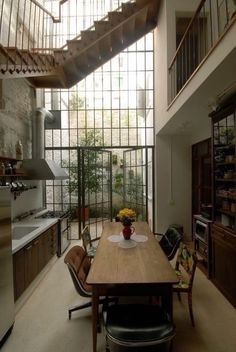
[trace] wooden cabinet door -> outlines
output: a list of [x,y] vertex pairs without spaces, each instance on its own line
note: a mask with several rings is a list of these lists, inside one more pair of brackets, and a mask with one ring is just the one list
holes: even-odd
[[14,290],[15,300],[17,300],[24,291],[31,283],[54,255],[55,255],[57,251],[58,235],[58,229],[57,224],[54,225],[13,255],[14,271]]
[[58,226],[57,224],[55,225],[50,229],[52,229],[51,234],[50,244],[51,250],[51,256],[53,256],[57,253],[58,247]]
[[13,255],[14,278],[14,296],[15,302],[19,297],[24,291],[25,289],[25,253],[24,248],[20,250]]
[[25,247],[25,286],[28,287],[29,285],[34,279],[37,275],[39,271],[39,264],[38,266],[39,260],[39,239],[33,240],[30,244]]
[[48,261],[48,235],[47,231],[40,236],[39,245],[39,256],[38,261],[39,259],[38,266],[38,270],[39,272],[44,268]]
[[213,264],[213,281],[216,285],[232,304],[236,307],[236,247],[234,242],[236,242],[236,238],[232,238],[233,241],[231,243],[231,238],[227,236],[233,236],[222,230],[222,232],[213,230],[212,235]]

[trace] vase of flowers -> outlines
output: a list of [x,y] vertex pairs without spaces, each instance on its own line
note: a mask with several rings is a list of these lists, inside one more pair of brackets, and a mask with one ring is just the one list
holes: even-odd
[[132,209],[128,208],[123,208],[125,209],[120,210],[118,214],[117,213],[117,217],[122,224],[123,224],[123,228],[122,233],[125,240],[129,240],[131,236],[134,232],[135,228],[132,226],[132,222],[135,220],[136,214]]

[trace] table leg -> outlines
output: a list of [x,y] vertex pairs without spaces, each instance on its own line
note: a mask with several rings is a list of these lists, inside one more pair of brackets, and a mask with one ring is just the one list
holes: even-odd
[[97,342],[97,336],[98,318],[98,313],[99,303],[98,305],[99,297],[97,291],[93,286],[92,303],[92,325],[93,343],[93,352],[96,352]]
[[163,307],[170,316],[172,320],[173,318],[173,303],[172,290],[172,286],[168,287],[166,287],[165,292],[162,296],[162,305]]

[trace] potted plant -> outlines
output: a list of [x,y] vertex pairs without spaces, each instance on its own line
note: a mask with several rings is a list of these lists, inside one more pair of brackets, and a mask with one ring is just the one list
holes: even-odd
[[[95,149],[89,149],[84,151],[83,156],[83,170],[82,168],[83,175],[81,184],[79,184],[80,180],[79,173],[80,172],[79,167],[81,168],[82,160],[78,162],[73,161],[69,163],[64,160],[63,164],[68,170],[70,177],[66,184],[67,189],[70,194],[81,198],[77,200],[80,205],[84,203],[82,200],[83,194],[86,196],[100,191],[103,177],[102,166],[99,162],[99,155]],[[99,134],[92,131],[88,132],[85,138],[81,139],[80,146],[90,147],[95,145],[101,144],[101,138]],[[85,209],[77,206],[75,208],[75,216],[80,219],[84,221],[88,220],[89,216],[89,209],[87,205],[85,205]],[[80,215],[79,212],[79,207],[80,209]]]

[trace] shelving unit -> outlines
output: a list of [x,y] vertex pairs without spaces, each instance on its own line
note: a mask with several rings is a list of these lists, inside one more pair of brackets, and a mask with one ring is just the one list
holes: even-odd
[[227,102],[217,111],[211,114],[212,122],[213,150],[213,207],[214,211],[213,222],[211,229],[212,245],[212,280],[215,284],[234,306],[236,307],[236,216],[236,156],[235,145],[236,133],[235,129],[236,107],[236,97],[233,97]]
[[30,186],[26,185],[21,181],[26,178],[26,174],[24,173],[23,169],[19,168],[14,168],[16,165],[20,160],[13,158],[2,156],[0,156],[0,164],[4,163],[5,168],[9,163],[11,166],[12,170],[9,174],[5,172],[4,174],[0,172],[0,185],[3,186],[9,185],[11,188],[11,190],[14,195],[14,199],[16,199],[22,192],[27,191],[30,189],[36,188],[36,186]]
[[233,107],[225,109],[223,111],[215,116],[213,120],[213,141],[214,157],[213,161],[214,179],[214,215],[215,222],[221,224],[234,231],[236,228],[236,167],[235,159],[236,161],[235,152],[235,134],[235,123],[234,108]]

